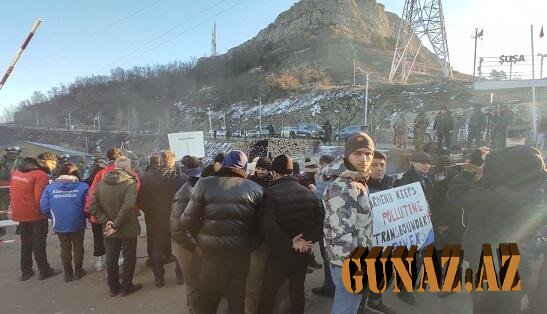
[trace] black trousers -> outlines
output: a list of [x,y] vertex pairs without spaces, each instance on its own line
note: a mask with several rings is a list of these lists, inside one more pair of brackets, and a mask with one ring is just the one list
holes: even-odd
[[[104,242],[106,250],[106,259],[107,279],[108,285],[111,291],[127,290],[131,288],[136,264],[136,255],[137,237],[131,237],[129,238],[105,238]],[[122,280],[121,285],[119,279],[119,271],[118,260],[121,252],[123,252],[123,267]]]
[[103,228],[102,224],[96,223],[91,223],[92,227],[93,236],[94,244],[94,248],[93,255],[97,257],[99,257],[105,255],[105,248],[104,241]]
[[149,213],[145,212],[144,217],[146,229],[147,249],[147,253],[149,258],[151,259],[152,257],[152,227],[151,218]]
[[439,149],[442,149],[443,147],[443,138],[447,149],[450,150],[451,144],[451,135],[449,131],[440,131],[437,133],[438,139],[438,145]]
[[228,303],[228,312],[231,314],[240,314],[245,312],[245,307],[244,303],[246,286],[246,281],[249,270],[250,260],[250,253],[244,253],[240,254],[226,254],[204,255],[202,257],[200,279],[200,284],[198,302],[199,314],[215,314],[222,296],[226,296]]
[[48,230],[48,220],[46,219],[29,222],[20,222],[21,230],[21,259],[20,261],[22,273],[27,274],[33,272],[33,260],[32,258],[33,254],[40,273],[46,273],[52,270],[47,260],[46,247],[46,241]]
[[304,285],[308,258],[308,254],[299,254],[295,253],[286,260],[281,261],[271,256],[268,260],[265,268],[258,313],[263,314],[268,314],[273,313],[277,293],[287,278],[289,281],[290,309],[290,314],[299,314],[304,313],[305,302],[304,291]]
[[[148,256],[152,261],[153,251],[153,244],[154,242],[153,235],[158,228],[154,229],[154,221],[151,213],[147,215],[145,212],[146,239],[147,237],[147,252]],[[172,245],[170,241],[168,244],[169,245],[164,247],[165,250],[164,255],[165,257],[169,257],[173,256],[172,249]],[[165,229],[159,229],[160,232],[170,232],[169,222],[167,223]]]
[[83,264],[84,248],[83,244],[84,240],[84,235],[85,229],[77,232],[65,233],[57,233],[60,243],[61,252],[60,253],[62,262],[65,272],[72,272],[72,260],[74,259],[75,270],[81,270]]
[[[152,254],[151,256],[152,262],[152,266],[155,278],[163,280],[165,271],[164,268],[164,264],[165,258],[172,255],[172,250],[171,237],[167,227],[167,233],[164,229],[160,232],[155,230],[151,234],[152,245],[151,243]],[[177,277],[182,277],[182,271],[178,261],[175,261],[175,270]]]
[[332,279],[330,271],[330,266],[324,245],[324,239],[322,236],[319,242],[320,250],[321,255],[323,259],[323,265],[324,275],[323,288],[328,290],[330,292],[334,293],[335,289],[335,286]]

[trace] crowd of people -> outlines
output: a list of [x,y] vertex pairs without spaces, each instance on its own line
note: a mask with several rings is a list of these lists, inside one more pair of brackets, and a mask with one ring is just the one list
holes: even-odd
[[[419,182],[427,198],[435,232],[435,245],[440,249],[443,245],[463,243],[466,261],[479,262],[481,244],[518,243],[522,256],[520,274],[523,284],[522,294],[473,293],[473,313],[517,313],[525,296],[531,309],[544,301],[533,293],[530,277],[534,257],[545,252],[547,213],[544,188],[546,177],[544,160],[539,151],[529,146],[520,146],[492,152],[484,147],[469,155],[460,171],[449,155],[435,156],[419,151],[412,154],[408,170],[398,180],[386,174],[388,157],[378,149],[369,134],[358,132],[347,138],[342,156],[306,157],[302,174],[297,162],[284,153],[271,160],[264,156],[254,161],[254,173],[246,172],[249,162],[245,153],[237,150],[217,155],[211,165],[205,165],[196,157],[184,155],[179,168],[173,151],[165,151],[150,157],[149,165],[142,177],[132,169],[130,161],[118,147],[107,150],[107,160],[97,161],[85,182],[77,165],[69,163],[57,165],[54,157],[47,153],[24,158],[11,176],[10,200],[13,220],[21,224],[21,280],[26,281],[34,275],[32,255],[38,267],[40,281],[61,273],[49,265],[46,250],[49,218],[59,240],[65,281],[79,280],[87,274],[83,267],[86,220],[91,221],[96,266],[105,265],[110,296],[127,296],[141,289],[142,285],[133,281],[136,264],[136,250],[141,228],[138,217],[144,212],[148,257],[146,263],[152,270],[156,287],[161,288],[165,281],[165,263],[174,262],[176,283],[186,284],[187,306],[190,313],[216,313],[221,299],[226,297],[229,313],[272,313],[286,301],[289,313],[303,313],[305,308],[304,280],[313,267],[323,267],[324,284],[311,290],[317,295],[333,298],[332,313],[396,313],[382,301],[382,295],[374,293],[354,294],[347,291],[342,280],[342,264],[356,247],[372,246],[372,209],[368,194],[412,183]],[[411,306],[417,302],[413,291],[403,291],[397,296]],[[317,242],[324,265],[318,265],[311,251]],[[119,264],[124,265],[120,279]]]

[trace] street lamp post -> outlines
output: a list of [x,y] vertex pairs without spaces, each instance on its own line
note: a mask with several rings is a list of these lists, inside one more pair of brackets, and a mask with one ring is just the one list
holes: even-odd
[[341,141],[340,134],[341,130],[340,129],[340,111],[338,110],[333,110],[337,115],[338,132],[338,145],[340,145],[340,139]]
[[365,128],[368,129],[368,101],[369,77],[369,73],[365,71],[361,68],[356,66],[356,70],[359,70],[363,74],[363,78],[365,82],[365,86],[364,105],[364,118]]
[[211,136],[212,132],[212,125],[211,114],[211,110],[212,109],[208,108],[208,116],[210,128],[210,131],[209,133]]

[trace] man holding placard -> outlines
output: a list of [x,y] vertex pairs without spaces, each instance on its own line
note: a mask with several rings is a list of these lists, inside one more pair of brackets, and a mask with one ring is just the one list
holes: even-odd
[[335,295],[331,313],[357,313],[363,294],[353,294],[347,291],[342,282],[341,272],[343,263],[356,247],[372,246],[372,220],[371,207],[366,180],[373,157],[375,145],[369,135],[360,132],[354,134],[347,139],[345,147],[344,158],[334,162],[324,169],[323,174],[334,179],[328,185],[323,195],[323,202],[325,210],[324,231],[325,247],[330,265],[331,276],[335,285]]

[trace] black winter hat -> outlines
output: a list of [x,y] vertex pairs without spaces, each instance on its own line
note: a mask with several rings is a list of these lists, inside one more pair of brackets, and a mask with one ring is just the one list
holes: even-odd
[[262,168],[267,170],[270,171],[272,167],[272,164],[269,159],[264,157],[260,157],[257,161],[255,168]]
[[346,159],[352,153],[357,150],[363,148],[367,148],[374,152],[375,148],[375,144],[371,137],[367,134],[363,132],[358,132],[353,134],[346,140],[344,156]]
[[221,163],[223,162],[225,158],[225,154],[222,152],[220,153],[218,153],[215,157],[213,162],[217,162]]
[[293,173],[293,163],[292,159],[288,156],[284,154],[278,156],[273,160],[272,165],[272,171],[273,171],[280,174],[285,174],[289,175]]

